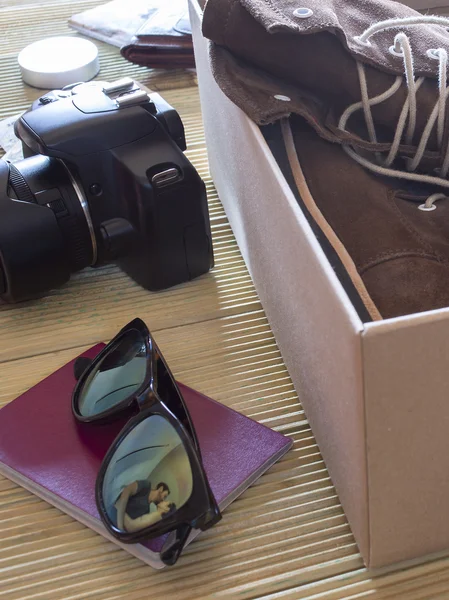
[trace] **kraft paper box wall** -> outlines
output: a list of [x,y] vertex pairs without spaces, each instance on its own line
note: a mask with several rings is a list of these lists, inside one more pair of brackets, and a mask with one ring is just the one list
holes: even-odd
[[272,327],[284,359],[300,397],[366,564],[373,568],[417,558],[449,549],[449,309],[363,324],[331,267],[270,151],[259,128],[223,94],[213,79],[208,60],[208,43],[201,34],[201,10],[196,0],[189,0],[203,115],[212,176]]

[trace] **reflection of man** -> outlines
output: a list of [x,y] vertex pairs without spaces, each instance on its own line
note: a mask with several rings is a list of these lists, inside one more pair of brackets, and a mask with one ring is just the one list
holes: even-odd
[[162,519],[162,517],[170,511],[171,505],[165,501],[170,492],[168,485],[162,481],[153,489],[149,480],[139,480],[131,483],[124,487],[117,499],[114,505],[117,511],[117,525],[119,529],[131,532],[138,531],[151,525]]

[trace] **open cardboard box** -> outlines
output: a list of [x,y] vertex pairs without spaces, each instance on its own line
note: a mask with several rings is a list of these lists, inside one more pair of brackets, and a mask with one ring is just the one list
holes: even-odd
[[208,58],[208,42],[201,34],[202,12],[197,0],[189,0],[201,99],[211,173],[235,235],[260,297],[293,382],[298,392],[366,564],[371,567],[379,567],[449,550],[449,308],[397,318],[366,323],[362,321],[325,255],[258,127],[222,93],[212,76]]

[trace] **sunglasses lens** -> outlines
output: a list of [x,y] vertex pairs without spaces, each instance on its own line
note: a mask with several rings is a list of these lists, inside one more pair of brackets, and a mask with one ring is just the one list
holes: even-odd
[[122,440],[110,459],[101,485],[103,505],[111,522],[121,531],[135,533],[153,526],[157,531],[157,524],[180,509],[192,495],[193,477],[189,459],[181,439],[175,429],[163,416],[151,415],[132,428]]
[[138,330],[130,330],[114,344],[92,372],[88,376],[80,392],[78,410],[82,416],[93,416],[107,411],[133,395],[144,382],[147,368],[146,348],[144,336]]

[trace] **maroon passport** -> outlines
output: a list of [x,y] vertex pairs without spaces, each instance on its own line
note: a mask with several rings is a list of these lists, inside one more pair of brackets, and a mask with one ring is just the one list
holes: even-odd
[[[122,544],[108,534],[99,517],[95,502],[95,481],[102,459],[127,419],[106,425],[78,424],[71,413],[71,396],[75,381],[73,370],[73,360],[0,410],[0,473],[29,490],[119,545],[157,569],[164,566],[159,557],[162,542],[160,538],[144,544]],[[213,492],[222,510],[228,505],[291,448],[292,440],[254,421],[184,385],[179,384],[196,429],[202,453],[203,462]],[[99,344],[82,355],[93,358],[105,345]]]

